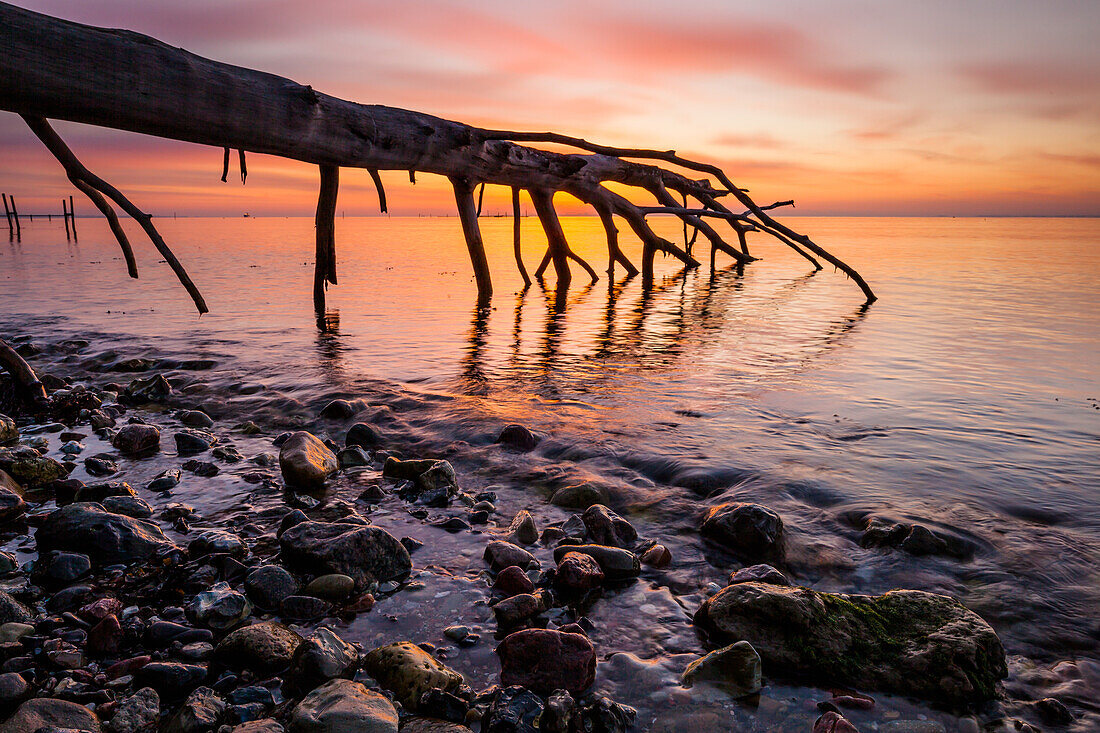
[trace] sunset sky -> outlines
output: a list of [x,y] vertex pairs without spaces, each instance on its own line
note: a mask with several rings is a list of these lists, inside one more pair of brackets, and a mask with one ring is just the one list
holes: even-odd
[[[637,0],[525,3],[512,0],[373,2],[354,0],[21,0],[23,7],[93,25],[130,28],[215,59],[274,72],[346,99],[404,107],[484,126],[556,131],[612,144],[670,149],[716,162],[761,202],[794,197],[802,214],[979,215],[1100,215],[1100,3],[1095,0],[920,0],[817,0],[642,2]],[[257,154],[249,158],[249,183],[220,183],[221,150],[68,124],[57,127],[87,166],[126,192],[138,205],[161,215],[311,214],[316,201],[316,168]],[[16,116],[0,112],[0,190],[18,195],[23,211],[61,208],[57,199],[72,192],[58,166]],[[444,181],[425,176],[412,188],[403,173],[384,173],[393,214],[452,213],[454,202]],[[371,180],[362,170],[343,174],[339,208],[348,215],[377,213]],[[502,209],[508,193],[490,190],[488,210]]]

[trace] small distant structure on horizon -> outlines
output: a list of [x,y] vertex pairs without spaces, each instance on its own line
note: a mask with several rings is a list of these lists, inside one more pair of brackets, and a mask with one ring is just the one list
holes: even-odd
[[[9,240],[21,240],[21,217],[33,223],[35,216],[52,221],[53,216],[58,215],[51,212],[43,213],[35,213],[19,214],[14,194],[0,193],[3,204],[5,217],[9,228]],[[76,238],[75,210],[72,195],[67,200],[62,197],[62,216],[65,226],[67,239],[72,240]]]

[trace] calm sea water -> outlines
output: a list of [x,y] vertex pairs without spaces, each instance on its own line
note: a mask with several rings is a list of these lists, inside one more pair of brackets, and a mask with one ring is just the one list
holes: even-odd
[[[780,511],[789,531],[789,570],[803,583],[830,590],[873,593],[904,586],[951,593],[988,618],[1025,666],[1100,655],[1100,288],[1100,219],[995,219],[799,218],[792,222],[860,271],[881,298],[865,309],[857,287],[829,269],[816,273],[800,258],[761,239],[753,251],[764,259],[739,271],[719,254],[718,269],[681,273],[672,261],[660,262],[657,287],[644,293],[639,279],[587,283],[582,274],[564,299],[537,287],[524,291],[511,259],[511,219],[482,220],[497,292],[490,309],[479,310],[457,218],[338,219],[339,284],[328,292],[334,331],[319,334],[311,308],[312,219],[162,219],[157,225],[205,294],[213,312],[200,318],[150,246],[132,229],[142,277],[131,281],[104,224],[80,219],[79,243],[67,243],[60,222],[27,224],[21,243],[0,243],[0,334],[29,333],[45,347],[76,336],[92,342],[78,354],[47,351],[38,362],[58,371],[99,371],[118,357],[145,356],[213,360],[189,393],[217,417],[275,425],[312,424],[319,407],[334,396],[365,397],[388,434],[404,446],[450,456],[470,486],[499,488],[505,508],[532,508],[541,522],[565,518],[543,496],[561,483],[582,479],[601,481],[645,533],[671,545],[677,562],[654,588],[692,612],[707,582],[721,582],[734,565],[701,542],[696,531],[700,511],[721,499],[752,498]],[[920,522],[969,539],[979,551],[966,561],[860,548],[846,517],[868,512]],[[661,622],[665,635],[607,642],[645,659],[688,651],[699,642]],[[535,455],[502,456],[489,445],[502,423],[520,422],[547,436]],[[598,219],[565,219],[572,246],[602,271],[607,260]],[[523,220],[527,266],[533,270],[546,246],[535,218]],[[196,495],[193,502],[229,512],[241,489],[223,483],[224,496]]]

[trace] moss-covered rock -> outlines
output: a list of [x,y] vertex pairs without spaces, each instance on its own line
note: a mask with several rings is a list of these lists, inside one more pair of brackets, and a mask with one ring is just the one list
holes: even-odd
[[765,674],[780,678],[799,678],[825,685],[844,685],[895,692],[950,706],[967,706],[993,698],[999,681],[1008,675],[1004,650],[995,632],[984,620],[950,597],[918,591],[902,590],[874,596],[828,594],[801,587],[786,587],[750,582],[728,586],[707,600],[695,615],[695,623],[707,631],[716,642],[749,641],[762,657]]

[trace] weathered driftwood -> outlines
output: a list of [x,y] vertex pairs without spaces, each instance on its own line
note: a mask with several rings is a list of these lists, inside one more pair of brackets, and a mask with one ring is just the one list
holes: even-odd
[[[0,109],[18,113],[58,159],[73,182],[107,218],[125,254],[132,277],[137,275],[131,249],[105,196],[137,220],[188,291],[200,312],[207,311],[201,295],[147,216],[117,190],[88,171],[51,128],[47,119],[61,119],[212,146],[224,150],[222,180],[228,175],[230,149],[238,150],[242,182],[246,177],[245,152],[269,154],[316,164],[322,173],[318,204],[314,301],[323,311],[326,285],[336,283],[334,221],[339,167],[365,167],[376,184],[381,211],[388,210],[379,170],[407,170],[413,183],[417,171],[446,176],[451,182],[481,298],[490,297],[493,287],[477,220],[486,183],[513,188],[513,213],[518,216],[518,191],[528,190],[546,234],[559,288],[570,282],[569,258],[580,263],[595,280],[599,276],[568,246],[554,207],[554,195],[562,191],[594,207],[607,234],[610,272],[618,262],[631,274],[638,271],[619,247],[614,217],[622,218],[641,241],[643,283],[652,284],[654,258],[658,252],[678,258],[688,267],[698,266],[685,232],[689,227],[711,244],[711,259],[720,250],[741,263],[753,262],[746,243],[746,232],[767,233],[820,268],[814,254],[850,276],[871,303],[876,296],[856,271],[805,236],[774,220],[767,211],[790,202],[759,206],[718,167],[679,157],[675,152],[610,147],[559,134],[483,129],[408,110],[345,101],[276,75],[209,60],[136,32],[92,27],[51,17],[0,2]],[[673,215],[685,223],[684,247],[657,235],[645,219],[655,215]],[[656,199],[657,206],[640,206],[606,186],[610,182],[641,190]],[[704,217],[720,219],[730,226],[740,246],[732,246]],[[520,143],[561,144],[584,152],[564,153],[537,149]],[[719,201],[730,195],[745,209],[738,214]],[[707,175],[698,181],[656,163]],[[513,240],[519,268],[528,282],[519,254],[518,224]],[[476,206],[472,191],[481,186]]]

